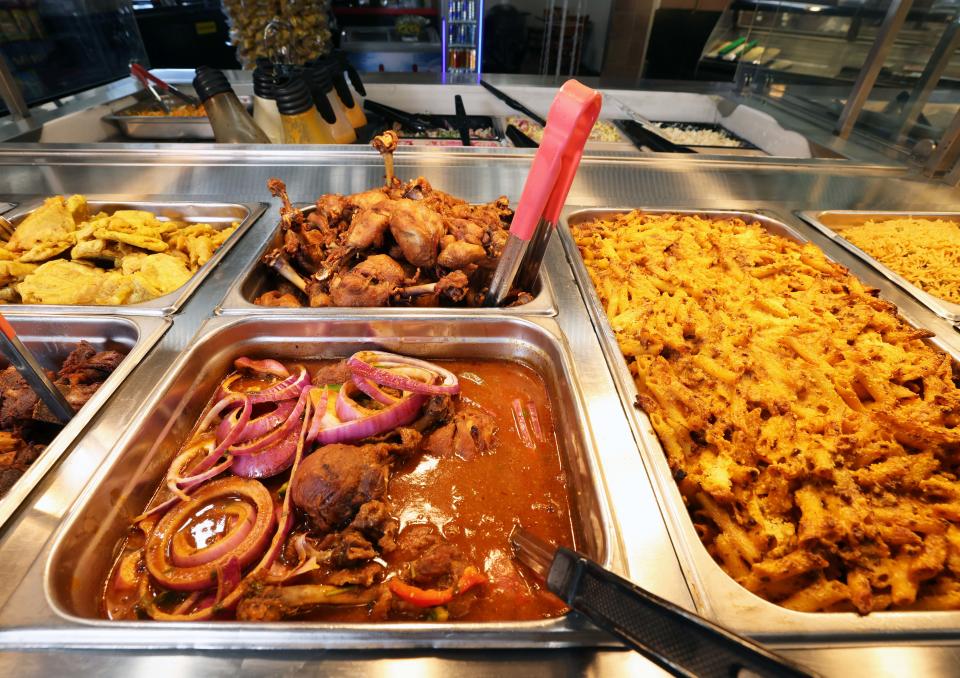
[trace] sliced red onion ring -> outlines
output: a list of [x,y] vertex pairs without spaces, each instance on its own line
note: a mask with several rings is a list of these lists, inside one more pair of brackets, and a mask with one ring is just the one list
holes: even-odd
[[231,553],[242,544],[254,527],[256,515],[256,510],[249,504],[241,501],[231,503],[224,507],[223,512],[236,519],[223,536],[208,546],[201,548],[192,547],[188,542],[187,533],[179,530],[171,539],[169,559],[176,567],[192,567],[209,563],[220,558],[225,554]]
[[[292,399],[288,399],[275,403],[275,409],[265,414],[250,420],[236,439],[237,443],[245,442],[264,435],[284,422],[289,416],[295,405],[296,401]],[[217,430],[217,438],[220,442],[227,434],[232,426],[235,426],[240,414],[239,409],[235,409],[223,418]]]
[[239,560],[236,556],[232,556],[227,560],[225,564],[217,568],[217,591],[215,599],[211,607],[216,611],[220,602],[237,588],[242,579],[242,568]]
[[[291,492],[286,492],[281,514],[280,526],[266,552],[259,562],[235,588],[215,605],[210,605],[191,613],[177,614],[165,613],[157,609],[145,590],[140,598],[148,601],[146,606],[148,614],[155,619],[170,621],[200,621],[212,618],[215,610],[232,610],[247,591],[246,583],[260,579],[262,573],[270,568],[278,556],[285,540],[293,524],[293,517]],[[295,476],[301,460],[306,442],[307,423],[311,418],[311,408],[308,404],[300,431],[291,473],[291,478]]]
[[352,375],[353,384],[364,393],[374,400],[385,405],[392,405],[399,401],[401,397],[396,397],[386,392],[375,382],[370,379],[356,375]]
[[[458,378],[450,371],[425,361],[409,357],[378,351],[360,351],[351,356],[347,362],[353,374],[370,379],[378,384],[418,394],[437,395],[455,395],[460,389]],[[432,379],[441,383],[428,383],[415,377],[431,378],[427,375],[432,375]],[[414,367],[418,371],[407,371]]]
[[329,397],[329,391],[325,386],[321,388],[315,387],[310,388],[310,396],[313,412],[309,426],[307,436],[307,442],[311,443],[315,441],[322,426],[322,421],[327,412],[327,405]]
[[304,386],[298,398],[285,420],[278,426],[264,435],[230,446],[227,451],[236,457],[261,453],[284,440],[291,432],[295,432],[298,425],[306,403],[309,386]]
[[417,417],[421,408],[428,398],[424,395],[410,394],[395,404],[367,417],[350,421],[331,427],[321,429],[317,435],[316,442],[323,445],[360,440],[413,422]]
[[533,441],[530,434],[524,414],[521,403],[519,399],[515,399],[512,403],[515,424],[518,435],[523,445],[531,449],[535,449],[536,445]]
[[[351,421],[371,416],[382,410],[365,408],[357,403],[351,395],[360,390],[353,381],[344,383],[338,393],[335,405],[335,411],[339,419],[344,422]],[[393,405],[399,400],[396,400],[388,404]]]
[[296,451],[298,431],[294,428],[279,442],[257,453],[235,457],[233,461],[232,471],[235,475],[247,478],[265,478],[274,476],[288,469],[292,463],[293,457]]
[[285,366],[279,362],[273,359],[255,360],[245,357],[240,357],[233,362],[236,369],[244,369],[265,374],[270,374],[282,378],[290,376],[289,372]]
[[[152,577],[165,588],[188,591],[201,590],[212,586],[216,568],[224,566],[230,558],[237,558],[242,568],[263,552],[275,522],[272,498],[269,491],[259,482],[235,477],[231,477],[213,481],[205,485],[188,501],[182,503],[166,513],[149,535],[144,548],[144,561]],[[212,501],[225,496],[238,496],[253,503],[256,507],[256,517],[253,527],[241,542],[232,549],[200,565],[189,567],[179,567],[170,560],[171,542],[184,523],[199,510]]]
[[[303,386],[310,384],[310,376],[305,367],[300,366],[298,373],[287,378],[260,391],[242,393],[250,400],[251,404],[255,404],[278,401],[297,397]],[[230,388],[231,384],[243,375],[234,374],[223,381],[218,390],[219,395],[239,393]]]

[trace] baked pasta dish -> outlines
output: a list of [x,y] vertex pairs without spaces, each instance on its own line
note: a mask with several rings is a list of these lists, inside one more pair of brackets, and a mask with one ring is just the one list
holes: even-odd
[[960,303],[960,224],[954,221],[926,218],[892,218],[866,222],[860,225],[847,227],[837,230],[843,237],[909,281],[930,294],[953,303]]
[[923,340],[930,334],[909,325],[883,300],[811,244],[802,245],[768,232],[758,223],[675,214],[653,215],[634,212],[571,227],[573,234],[639,390],[637,405],[649,415],[698,533],[711,555],[741,585],[768,600],[797,611],[848,611],[960,609],[960,396],[958,374],[951,358]]

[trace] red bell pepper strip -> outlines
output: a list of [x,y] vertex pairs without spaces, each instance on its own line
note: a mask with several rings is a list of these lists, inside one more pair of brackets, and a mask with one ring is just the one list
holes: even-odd
[[431,607],[448,604],[456,595],[464,592],[477,585],[486,583],[487,578],[474,567],[468,566],[463,572],[456,585],[445,589],[424,589],[410,585],[395,577],[389,581],[389,587],[392,593],[407,602],[419,607]]

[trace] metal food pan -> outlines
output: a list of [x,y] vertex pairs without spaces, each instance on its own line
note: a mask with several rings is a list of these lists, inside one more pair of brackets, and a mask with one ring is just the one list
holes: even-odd
[[[0,304],[0,310],[5,314],[28,313],[34,314],[67,313],[141,315],[163,315],[175,313],[199,286],[233,246],[266,209],[266,203],[241,203],[195,202],[98,197],[88,197],[87,201],[92,213],[102,211],[110,213],[121,209],[144,210],[155,213],[159,217],[191,223],[207,223],[218,229],[229,227],[234,221],[239,224],[238,228],[214,253],[210,260],[200,267],[186,283],[179,288],[167,294],[145,302],[115,306],[35,304]],[[16,226],[31,212],[43,204],[42,198],[24,204],[6,216]]]
[[436,647],[535,647],[597,645],[611,642],[577,615],[535,621],[495,623],[352,623],[288,622],[266,623],[227,622],[195,623],[122,622],[99,619],[99,594],[132,517],[140,513],[164,477],[167,467],[190,432],[217,385],[239,355],[272,356],[285,359],[345,357],[360,349],[382,349],[427,358],[495,358],[524,362],[543,376],[556,419],[563,466],[567,476],[576,548],[622,574],[624,563],[598,469],[598,453],[586,420],[584,402],[570,352],[557,325],[550,318],[539,322],[517,318],[394,318],[286,319],[261,315],[241,318],[213,318],[203,327],[190,347],[169,369],[74,506],[55,537],[43,578],[48,605],[65,620],[77,625],[50,646],[302,649]]
[[[584,147],[584,151],[595,152],[630,152],[634,153],[639,152],[637,148],[624,131],[618,126],[614,124],[621,139],[618,141],[600,141],[588,140]],[[502,116],[495,119],[503,132],[508,144],[513,145],[505,134],[508,124],[508,116]],[[526,118],[532,122],[528,117],[521,114],[510,114]],[[615,123],[615,120],[604,120],[604,122]]]
[[[564,217],[567,228],[561,228],[562,241],[616,385],[617,390],[648,472],[651,476],[677,555],[699,613],[733,630],[763,640],[787,643],[796,642],[865,641],[872,637],[881,637],[886,640],[934,636],[955,631],[960,625],[960,612],[875,612],[862,617],[854,613],[809,613],[789,610],[753,594],[730,577],[710,555],[698,536],[670,469],[665,453],[648,417],[636,406],[638,391],[572,235],[569,226],[629,212],[634,208],[566,210]],[[648,214],[696,214],[708,218],[736,218],[758,222],[769,232],[799,243],[808,241],[799,232],[766,212],[638,208]],[[960,356],[945,342],[933,337],[930,342],[960,361]],[[827,257],[833,259],[829,250],[824,250]]]
[[[214,133],[208,117],[178,116],[154,116],[132,115],[125,112],[143,108],[149,104],[149,100],[137,102],[101,118],[116,125],[124,136],[132,139],[153,140],[184,140],[211,141],[215,139]],[[250,108],[253,100],[249,97],[240,97],[241,102]],[[179,105],[178,100],[170,100],[170,105]]]
[[[654,121],[656,124],[680,128],[687,132],[692,130],[721,132],[738,143],[738,146],[720,146],[708,144],[679,144],[703,153],[722,153],[726,151],[759,151],[759,155],[767,156],[768,154],[752,143],[718,123],[679,122],[675,121]],[[656,132],[656,127],[650,130]],[[661,133],[664,139],[668,138]]]
[[[256,257],[231,286],[217,310],[219,314],[228,315],[249,313],[324,316],[334,314],[405,315],[418,314],[469,315],[475,313],[485,315],[497,314],[556,315],[557,309],[547,265],[541,266],[538,281],[533,291],[534,299],[528,304],[503,308],[451,307],[383,307],[361,308],[346,307],[298,308],[270,307],[254,304],[255,299],[272,288],[271,284],[279,281],[279,276],[262,263],[262,258],[268,251],[282,246],[282,233],[279,223],[274,234],[263,246]],[[305,215],[316,209],[315,203],[297,205]]]
[[8,202],[4,201],[0,201],[0,214],[4,214],[16,206],[16,203]]
[[879,273],[919,301],[939,316],[953,322],[960,322],[960,304],[945,300],[925,291],[844,238],[842,234],[845,228],[861,225],[870,220],[877,220],[903,218],[919,218],[940,219],[956,222],[960,230],[960,212],[884,212],[831,210],[829,211],[807,211],[797,212],[798,216],[842,247],[854,254],[876,269]]
[[[125,353],[126,357],[75,416],[50,443],[4,497],[0,497],[0,526],[6,523],[34,488],[70,446],[129,373],[135,368],[170,325],[170,321],[162,318],[124,318],[112,316],[85,317],[77,316],[57,316],[7,316],[19,337],[32,352],[43,367],[57,371],[65,359],[81,340],[86,340],[98,350],[115,350]],[[0,357],[0,369],[7,368],[8,362]]]

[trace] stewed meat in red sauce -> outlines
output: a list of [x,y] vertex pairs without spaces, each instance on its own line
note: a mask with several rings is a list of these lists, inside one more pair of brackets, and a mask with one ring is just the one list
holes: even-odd
[[[62,425],[37,396],[26,381],[12,365],[0,370],[0,496],[5,495],[27,470],[61,429]],[[57,372],[49,372],[48,376],[74,410],[80,410],[126,356],[114,350],[98,351],[87,341],[81,340],[66,358]]]
[[[162,535],[186,500],[173,500],[171,507],[148,516],[131,528],[104,586],[103,614],[110,619],[158,618],[183,619],[203,618],[260,621],[295,619],[348,622],[424,620],[502,621],[539,619],[562,615],[566,607],[512,557],[507,535],[516,521],[554,544],[573,545],[568,493],[555,433],[553,414],[543,381],[532,369],[514,362],[457,360],[436,363],[458,377],[459,394],[423,396],[416,416],[406,424],[358,441],[308,445],[290,470],[265,479],[222,478],[211,483],[237,482],[245,495],[206,501],[193,489],[191,514],[171,537]],[[266,487],[276,507],[289,506],[293,523],[269,568],[222,559],[211,563],[216,572],[194,572],[189,566],[199,553],[259,532],[246,526],[257,518],[249,505],[258,492],[251,482]],[[342,360],[307,364],[314,386],[348,384],[352,371]],[[252,393],[276,384],[280,378],[242,373],[233,385]],[[153,563],[179,556],[175,570],[185,573],[182,581]],[[196,436],[180,453],[190,456],[192,447],[214,446],[213,437]],[[254,405],[250,421],[271,414],[269,406]],[[172,493],[162,487],[150,505],[171,501]],[[205,579],[202,587],[191,584],[186,575]],[[397,397],[402,391],[387,388],[379,393]],[[277,522],[283,524],[283,512],[277,507]]]

